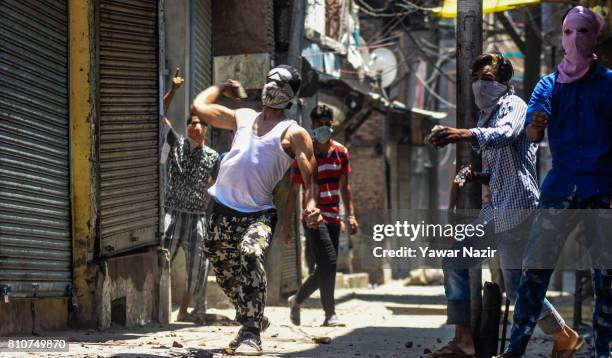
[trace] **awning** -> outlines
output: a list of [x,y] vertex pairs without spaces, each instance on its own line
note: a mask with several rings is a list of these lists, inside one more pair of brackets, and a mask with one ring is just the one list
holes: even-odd
[[[519,7],[541,3],[541,0],[483,0],[483,12],[485,13],[501,12],[518,8]],[[444,18],[457,18],[457,4],[458,0],[444,0],[443,7],[438,7],[433,9],[433,12],[436,16]]]

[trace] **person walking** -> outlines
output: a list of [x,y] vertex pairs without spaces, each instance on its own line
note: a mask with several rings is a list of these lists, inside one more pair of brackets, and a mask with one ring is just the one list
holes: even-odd
[[[339,239],[341,229],[340,204],[341,197],[344,203],[351,234],[355,234],[359,228],[355,215],[351,189],[348,178],[351,169],[348,150],[341,144],[332,139],[333,112],[328,106],[320,105],[313,109],[311,113],[312,127],[314,135],[314,149],[317,162],[318,206],[324,219],[317,228],[311,228],[303,224],[307,242],[306,246],[314,260],[314,270],[311,270],[308,277],[295,294],[289,298],[290,319],[293,324],[300,325],[300,305],[318,289],[322,292],[320,297],[325,315],[323,326],[343,326],[336,315],[334,296]],[[290,215],[294,211],[296,198],[303,182],[297,163],[293,163],[292,185],[286,206],[286,221],[290,220]],[[289,231],[280,233],[284,243],[288,244],[291,236]]]

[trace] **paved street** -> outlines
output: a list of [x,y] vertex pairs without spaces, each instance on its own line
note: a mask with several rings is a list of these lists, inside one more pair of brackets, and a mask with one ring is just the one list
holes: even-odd
[[[265,310],[272,321],[271,327],[262,335],[265,357],[416,357],[424,357],[427,350],[433,349],[451,338],[452,330],[445,325],[445,300],[442,286],[420,287],[405,287],[397,281],[390,284],[372,289],[337,290],[338,303],[337,310],[348,326],[340,328],[325,328],[319,326],[323,318],[318,306],[318,297],[307,301],[307,308],[302,310],[302,327],[296,327],[289,324],[287,307],[270,307]],[[237,331],[236,326],[219,326],[197,327],[190,324],[174,324],[167,326],[155,325],[133,329],[111,329],[102,333],[95,330],[62,332],[58,335],[71,337],[70,356],[93,357],[222,357],[221,350]],[[553,344],[538,333],[526,357],[545,357]],[[316,336],[326,336],[332,338],[331,344],[314,344],[311,339]],[[209,312],[232,317],[232,310],[210,310]],[[48,356],[58,357],[67,355],[57,353]],[[579,357],[588,357],[586,352]],[[23,357],[33,357],[29,354]]]

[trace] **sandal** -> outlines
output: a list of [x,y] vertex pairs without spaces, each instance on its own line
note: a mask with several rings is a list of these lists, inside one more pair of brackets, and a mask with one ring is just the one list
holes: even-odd
[[580,338],[579,338],[574,347],[570,349],[566,350],[554,350],[554,348],[552,352],[549,356],[549,358],[570,358],[572,357],[579,351],[584,347],[585,343],[584,339]]
[[457,345],[456,341],[452,340],[445,346],[441,348],[435,352],[430,353],[427,357],[430,358],[474,358],[474,355],[470,355],[465,352]]

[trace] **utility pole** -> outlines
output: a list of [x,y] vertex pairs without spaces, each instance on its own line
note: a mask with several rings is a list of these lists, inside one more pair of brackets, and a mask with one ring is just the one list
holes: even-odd
[[304,28],[306,9],[306,0],[293,0],[292,15],[290,39],[290,43],[288,53],[288,64],[300,71],[302,58],[301,56],[304,33]]
[[540,78],[541,59],[542,49],[542,34],[541,30],[542,26],[542,16],[541,5],[524,8],[525,20],[525,63],[524,70],[523,93],[523,99],[528,102],[532,92]]
[[[457,101],[457,128],[471,128],[476,126],[478,114],[475,104],[471,84],[471,68],[474,61],[482,52],[482,27],[483,9],[481,0],[463,0],[457,2]],[[478,341],[476,335],[479,329],[482,309],[482,272],[480,266],[470,270],[471,316],[471,322],[472,330],[475,334],[474,341]],[[481,185],[477,183],[468,183],[459,191],[457,207],[458,210],[472,210],[481,208]],[[481,157],[473,151],[470,145],[465,143],[461,143],[457,146],[456,159],[457,170],[466,165],[471,165],[476,172],[481,170]]]
[[[532,7],[524,7],[525,40],[523,94],[523,99],[528,103],[532,92],[540,78],[541,59],[542,49],[542,16],[541,5],[538,4]],[[536,174],[539,180],[540,172],[540,156],[541,150],[536,151]]]

